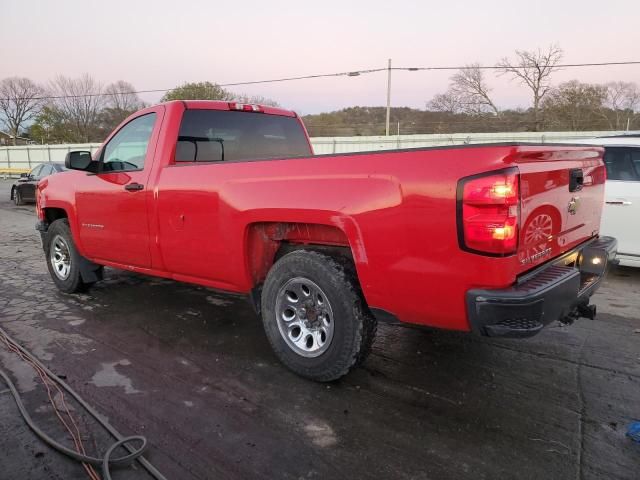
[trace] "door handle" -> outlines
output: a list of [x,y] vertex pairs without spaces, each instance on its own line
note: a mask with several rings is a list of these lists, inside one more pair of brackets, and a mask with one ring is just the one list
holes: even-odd
[[629,206],[633,204],[632,203],[631,201],[623,200],[618,200],[612,201],[614,200],[610,201],[606,201],[605,203],[609,205]]
[[143,185],[135,182],[133,183],[132,183],[125,185],[124,189],[128,191],[138,191],[143,189],[144,187]]

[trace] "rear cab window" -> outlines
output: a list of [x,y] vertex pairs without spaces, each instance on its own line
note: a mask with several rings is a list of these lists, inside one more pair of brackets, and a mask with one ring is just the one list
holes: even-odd
[[303,128],[298,118],[257,112],[187,109],[183,114],[176,146],[175,162],[213,162],[270,159],[313,155]]

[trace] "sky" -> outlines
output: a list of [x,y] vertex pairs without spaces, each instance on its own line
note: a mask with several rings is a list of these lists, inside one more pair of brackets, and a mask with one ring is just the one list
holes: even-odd
[[[124,79],[140,90],[171,88],[184,82],[203,81],[226,83],[384,67],[390,57],[394,66],[456,66],[476,62],[489,66],[518,49],[529,50],[555,43],[563,49],[566,63],[640,60],[640,1],[636,0],[544,0],[525,2],[515,0],[453,1],[333,1],[243,0],[228,1],[172,0],[48,1],[0,0],[1,23],[0,34],[0,77],[23,76],[44,84],[58,74],[74,77],[86,72],[104,84]],[[363,75],[239,87],[233,91],[271,98],[303,115],[354,106],[380,106],[386,103],[386,72]],[[392,72],[392,106],[422,108],[433,95],[446,90],[451,72]],[[565,69],[554,76],[554,84],[574,78],[587,82],[628,81],[640,82],[640,65],[597,68]],[[488,71],[488,80],[498,107],[529,106],[528,90],[516,82]],[[163,94],[145,94],[142,99],[155,104]]]

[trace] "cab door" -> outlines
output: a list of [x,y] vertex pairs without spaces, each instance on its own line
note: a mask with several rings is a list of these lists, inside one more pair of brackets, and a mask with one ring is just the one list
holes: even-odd
[[638,256],[640,261],[640,230],[637,223],[640,218],[640,148],[628,147],[606,147],[604,160],[607,170],[607,178],[605,190],[605,204],[601,226],[601,234],[615,237],[618,241],[618,251],[620,255]]
[[22,200],[30,202],[35,202],[35,187],[39,180],[44,177],[42,173],[48,166],[43,164],[44,165],[39,165],[32,169],[24,180],[21,180],[18,187]]
[[98,154],[98,174],[88,174],[76,183],[76,201],[79,237],[84,255],[89,258],[129,266],[150,268],[151,262],[148,215],[147,204],[153,193],[148,187],[150,172],[153,164],[155,148],[165,107],[159,106],[142,110],[111,135]]

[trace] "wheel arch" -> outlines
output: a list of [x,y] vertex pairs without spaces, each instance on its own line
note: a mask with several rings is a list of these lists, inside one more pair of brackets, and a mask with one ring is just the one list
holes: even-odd
[[260,296],[263,283],[270,269],[277,260],[288,253],[301,249],[321,252],[334,258],[346,260],[354,263],[354,255],[346,232],[334,225],[300,222],[256,222],[248,225],[247,229],[244,253],[248,278],[250,279],[252,304],[258,313],[260,312]]
[[67,219],[76,248],[80,251],[81,254],[84,254],[84,249],[80,240],[79,232],[79,228],[73,207],[69,204],[65,202],[48,202],[46,206],[41,209],[42,210],[43,220],[49,225],[55,221],[61,219]]
[[44,220],[50,224],[54,221],[59,219],[64,218],[68,219],[69,217],[68,212],[64,208],[56,207],[47,207],[42,209],[44,217]]

